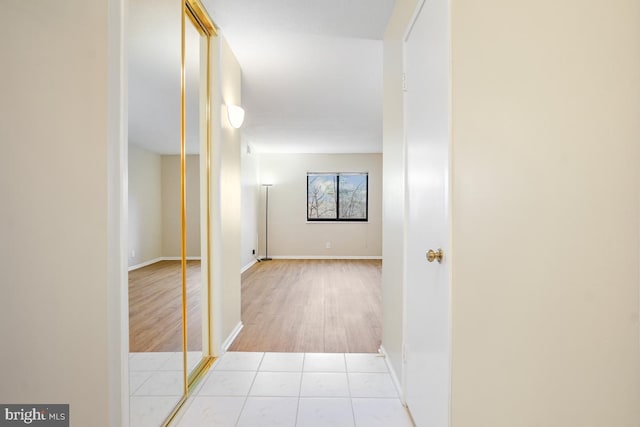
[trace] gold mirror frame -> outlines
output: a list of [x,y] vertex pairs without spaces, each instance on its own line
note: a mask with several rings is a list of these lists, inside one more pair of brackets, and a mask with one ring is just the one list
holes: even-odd
[[[211,338],[211,249],[210,224],[211,220],[210,203],[211,168],[210,164],[211,148],[211,38],[217,36],[217,31],[205,8],[199,0],[186,0],[182,2],[181,25],[181,123],[180,160],[181,180],[180,184],[181,192],[181,243],[182,297],[183,369],[183,380],[184,388],[182,397],[174,409],[162,425],[169,426],[197,384],[202,378],[214,361]],[[206,314],[203,318],[203,347],[203,356],[192,372],[188,372],[187,355],[187,255],[186,244],[186,101],[185,56],[185,39],[186,19],[189,19],[206,43],[206,77],[205,82],[206,100],[204,108],[205,112],[204,152],[205,160],[205,178],[206,230],[206,267],[205,284],[203,288],[203,304],[206,304]]]

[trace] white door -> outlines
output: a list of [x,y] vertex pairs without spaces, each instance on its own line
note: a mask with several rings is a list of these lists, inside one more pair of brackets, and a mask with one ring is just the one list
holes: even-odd
[[[450,99],[449,13],[447,0],[429,0],[419,5],[415,20],[405,39],[405,62],[406,84],[405,101],[406,163],[406,288],[405,369],[404,374],[406,402],[418,427],[440,427],[449,425],[450,375],[450,274],[449,193]],[[444,256],[442,263],[427,261],[426,254],[429,249],[442,249]]]

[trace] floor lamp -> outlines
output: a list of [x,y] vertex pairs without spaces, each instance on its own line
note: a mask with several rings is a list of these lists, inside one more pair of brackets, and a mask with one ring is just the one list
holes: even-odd
[[269,187],[273,186],[271,184],[261,184],[266,188],[265,207],[265,256],[260,260],[263,261],[269,261],[273,259],[268,257],[268,221],[269,199]]

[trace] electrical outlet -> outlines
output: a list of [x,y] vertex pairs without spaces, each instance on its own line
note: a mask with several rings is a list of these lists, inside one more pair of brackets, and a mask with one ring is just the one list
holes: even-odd
[[331,242],[327,241],[326,244],[326,249],[330,249],[331,247]]
[[255,255],[256,251],[255,253],[255,249],[252,249],[252,254]]
[[131,258],[135,258],[136,252],[135,254],[135,250],[131,250]]

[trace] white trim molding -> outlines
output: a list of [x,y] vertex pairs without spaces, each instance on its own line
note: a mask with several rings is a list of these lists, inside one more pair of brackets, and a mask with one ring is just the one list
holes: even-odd
[[[148,261],[128,267],[128,271],[131,271],[154,264],[161,261],[177,261],[181,260],[181,257],[159,257]],[[185,259],[190,260],[201,260],[201,257],[197,256],[198,257],[188,257]]]
[[351,259],[356,260],[381,260],[383,256],[342,256],[334,255],[336,256],[328,255],[330,256],[318,255],[286,255],[282,256],[272,256],[269,258],[276,259],[304,259],[315,260],[313,259],[322,260],[329,260],[333,259],[338,260],[347,260]]
[[131,271],[136,270],[140,268],[148,266],[164,260],[164,258],[162,257],[157,257],[159,258],[152,259],[148,261],[134,265],[128,267],[128,271]]
[[241,275],[243,273],[255,264],[257,263],[257,259],[254,259],[243,267],[242,267],[240,271]]
[[392,378],[392,380],[396,388],[398,394],[402,403],[406,404],[404,397],[403,388],[401,383],[397,375],[393,366],[389,361],[389,358],[384,346],[381,345],[379,349],[379,353],[383,355],[386,364],[389,372]]
[[243,323],[240,321],[229,335],[224,341],[222,345],[223,352],[226,352],[233,342],[237,337],[243,328]]

